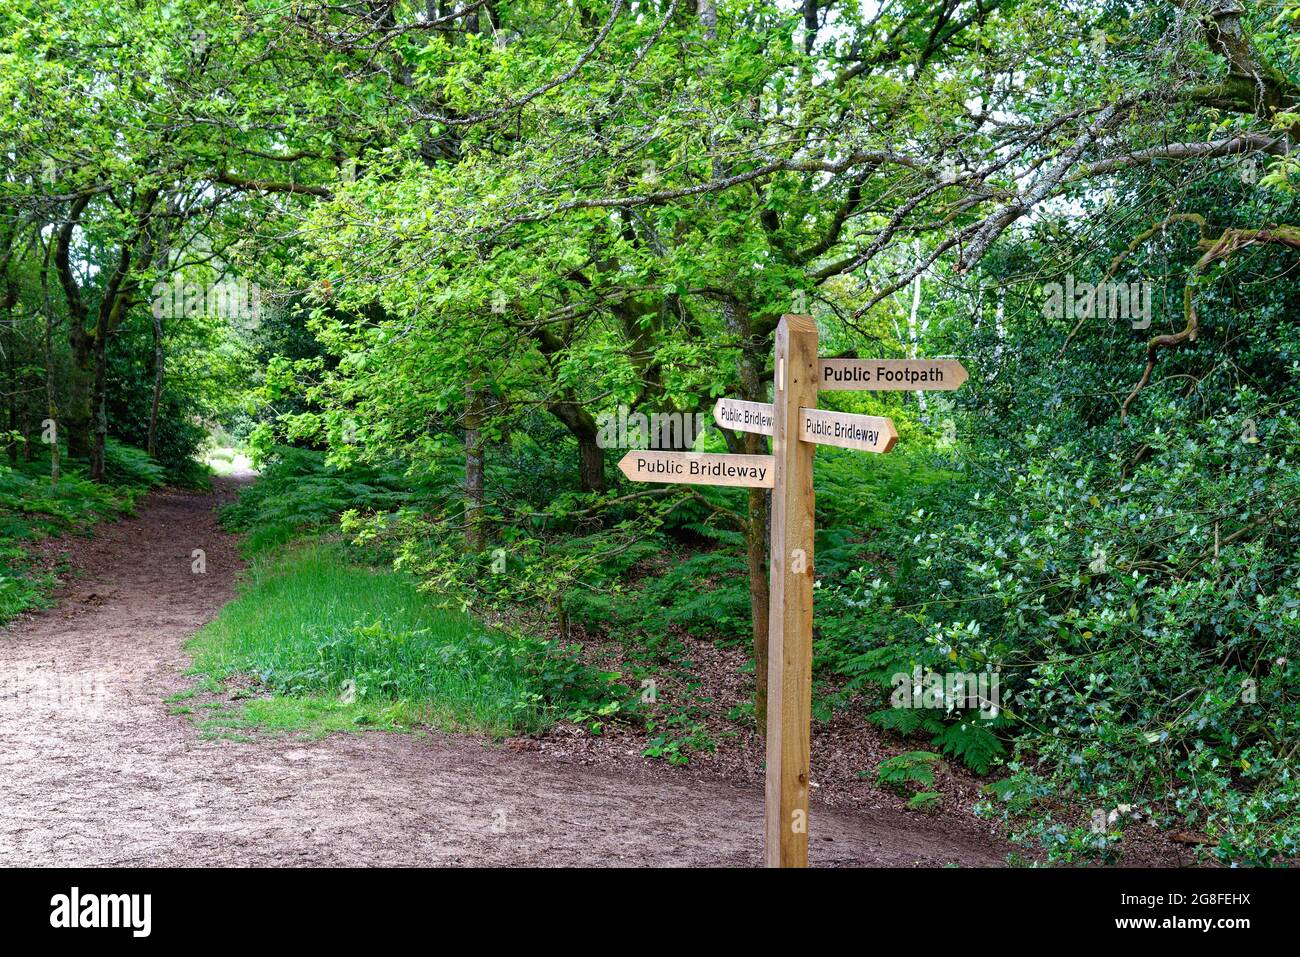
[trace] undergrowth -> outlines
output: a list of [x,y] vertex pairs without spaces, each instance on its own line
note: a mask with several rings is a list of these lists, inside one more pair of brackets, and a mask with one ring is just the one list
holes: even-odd
[[141,451],[110,439],[106,442],[105,483],[90,482],[82,463],[67,463],[58,483],[51,483],[46,461],[20,462],[16,466],[0,465],[0,626],[24,611],[45,606],[56,576],[33,565],[29,546],[43,538],[84,531],[95,523],[132,514],[140,496],[163,483],[164,470]]

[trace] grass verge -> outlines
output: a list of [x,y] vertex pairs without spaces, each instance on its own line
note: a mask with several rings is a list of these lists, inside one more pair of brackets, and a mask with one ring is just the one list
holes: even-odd
[[254,562],[241,593],[186,646],[194,657],[192,673],[230,693],[230,705],[205,715],[192,709],[203,730],[215,736],[238,737],[243,729],[304,732],[313,736],[340,730],[408,730],[421,725],[501,736],[536,731],[572,709],[588,705],[608,682],[546,641],[497,633],[466,615],[433,607],[408,574],[351,563],[342,544],[318,542],[291,546]]

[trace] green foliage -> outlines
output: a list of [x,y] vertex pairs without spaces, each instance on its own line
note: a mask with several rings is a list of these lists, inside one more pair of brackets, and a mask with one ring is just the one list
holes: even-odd
[[[620,637],[634,637],[651,646],[664,640],[676,629],[695,634],[734,639],[744,637],[750,627],[750,607],[746,569],[737,544],[681,556],[674,555],[669,540],[650,538],[605,565],[589,581],[592,587],[574,589],[566,595],[565,608],[575,621]],[[627,563],[657,559],[633,587],[617,588],[617,582],[633,567]]]
[[112,487],[89,482],[80,473],[67,473],[55,485],[35,467],[12,469],[0,465],[0,538],[7,542],[30,539],[80,528],[97,521],[112,517],[131,508],[142,487]]
[[988,727],[988,723],[979,718],[967,716],[965,719],[945,725],[932,739],[932,743],[940,747],[944,753],[961,761],[978,774],[986,774],[994,762],[1005,750],[1003,744]]
[[43,606],[56,580],[51,573],[33,568],[26,544],[45,537],[86,530],[95,523],[131,513],[138,497],[162,482],[162,470],[139,450],[110,440],[108,447],[109,478],[114,484],[92,483],[79,471],[66,472],[57,483],[51,484],[45,464],[27,463],[15,469],[0,464],[0,626],[25,610]]
[[345,509],[390,509],[409,501],[411,483],[397,473],[358,466],[342,468],[328,464],[323,453],[289,447],[277,447],[264,463],[258,481],[242,491],[238,500],[222,509],[221,521],[232,530],[249,532],[244,550],[252,556],[283,545],[299,535],[331,525]]
[[938,806],[942,796],[939,792],[925,791],[915,793],[908,801],[906,806],[910,809],[928,812],[935,810]]
[[[775,322],[791,309],[817,318],[823,354],[960,356],[973,378],[957,395],[827,393],[825,406],[894,418],[901,446],[887,458],[823,449],[817,455],[816,717],[846,709],[983,773],[1034,774],[1019,833],[1072,860],[1106,849],[1076,818],[1099,806],[1137,806],[1158,823],[1206,830],[1223,860],[1271,862],[1297,853],[1297,633],[1296,412],[1300,341],[1294,269],[1300,57],[1297,0],[1242,5],[1207,19],[1168,3],[820,4],[820,27],[803,35],[798,5],[768,1],[706,5],[573,2],[564,17],[537,0],[472,5],[430,31],[425,3],[393,3],[381,24],[357,5],[151,0],[133,3],[11,0],[0,8],[0,133],[11,168],[0,179],[6,430],[31,441],[50,404],[89,421],[102,383],[109,435],[139,447],[146,439],[156,363],[148,291],[156,279],[244,274],[272,291],[265,314],[242,325],[195,309],[166,320],[157,459],[170,482],[201,479],[190,463],[203,431],[219,424],[268,460],[265,477],[224,514],[256,554],[341,527],[352,553],[390,561],[450,610],[492,606],[535,634],[595,629],[620,642],[636,668],[669,668],[690,687],[686,637],[748,643],[744,491],[634,490],[611,476],[613,450],[593,449],[593,431],[615,412],[706,412],[722,393],[764,399]],[[994,721],[951,706],[883,707],[894,676],[914,671],[1000,675],[1005,701]],[[1156,304],[1148,325],[1051,313],[1046,286],[1066,280],[1148,283]],[[629,713],[652,726],[651,754],[677,761],[709,746],[694,689],[666,715],[593,698],[574,711],[588,728]],[[68,479],[67,492],[15,489],[0,516],[12,534],[75,524],[113,501]],[[348,669],[370,662],[389,626],[365,621],[336,647]],[[152,465],[109,447],[114,478],[149,485]],[[481,504],[466,493],[470,445],[486,462]],[[108,345],[103,371],[77,341]],[[67,256],[43,256],[66,223]],[[71,263],[51,285],[42,265]]]
[[[673,765],[687,765],[693,753],[716,751],[716,745],[708,735],[703,722],[691,721],[686,713],[678,713],[670,717],[663,732],[654,734],[646,748],[642,752],[643,756],[662,759]],[[656,731],[656,726],[652,721],[649,730]]]
[[[222,384],[209,375],[182,376],[175,367],[185,360],[183,368],[193,365],[203,368],[218,365],[217,359],[174,354],[181,348],[199,351],[216,337],[206,337],[194,343],[178,338],[172,345],[172,375],[164,380],[165,386],[159,407],[156,435],[156,461],[168,483],[185,486],[204,486],[207,481],[207,471],[196,460],[207,433],[199,417],[223,406],[212,398]],[[140,449],[147,448],[149,417],[153,384],[151,362],[139,361],[141,356],[152,356],[152,349],[142,330],[130,327],[114,340],[106,390],[106,410],[111,436]]]
[[[1067,406],[1060,393],[1095,395],[1124,367],[1130,344],[1113,326],[1086,327],[1067,364],[1052,364],[1048,351],[1021,346],[1014,380],[1001,374],[969,422],[981,438],[967,449],[969,482],[963,499],[933,503],[887,534],[881,552],[919,556],[896,569],[865,566],[829,591],[832,601],[863,614],[864,638],[842,664],[858,688],[919,665],[934,671],[999,669],[1005,686],[1003,717],[986,728],[1011,744],[1008,768],[1034,768],[1033,781],[1011,789],[1015,802],[1034,801],[1007,811],[1025,839],[1040,842],[1062,860],[1109,854],[1127,822],[1123,815],[1105,840],[1076,818],[1123,805],[1139,809],[1143,820],[1206,832],[1221,859],[1265,863],[1291,858],[1300,838],[1293,742],[1300,727],[1300,702],[1294,693],[1300,599],[1294,575],[1300,541],[1284,518],[1296,500],[1295,354],[1294,290],[1265,285],[1229,304],[1202,291],[1200,345],[1169,355],[1165,378],[1141,392],[1126,428],[1086,398]],[[964,740],[956,716],[890,709],[873,717],[900,733],[921,734],[977,768],[998,763],[982,736]],[[1194,388],[1174,388],[1184,370],[1196,370]],[[1252,368],[1252,385],[1219,370]]]
[[45,606],[54,583],[51,576],[31,571],[25,551],[10,545],[2,545],[0,549],[0,627],[20,613]]
[[877,781],[880,785],[890,787],[903,795],[912,784],[930,789],[935,783],[934,770],[940,759],[938,755],[923,751],[910,751],[881,761],[877,769]]
[[146,489],[161,486],[167,478],[166,468],[159,462],[151,458],[143,451],[113,439],[107,439],[105,446],[105,481],[113,485],[139,489]]

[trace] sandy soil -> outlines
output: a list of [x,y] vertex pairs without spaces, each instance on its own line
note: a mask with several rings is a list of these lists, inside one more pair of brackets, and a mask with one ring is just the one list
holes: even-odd
[[[632,758],[623,763],[592,763],[544,748],[525,750],[447,735],[339,734],[314,742],[265,736],[252,743],[204,740],[186,717],[169,715],[165,697],[188,687],[183,642],[231,597],[239,565],[235,539],[217,528],[213,505],[234,494],[234,482],[220,479],[213,495],[168,490],[154,493],[141,506],[138,517],[97,529],[94,538],[58,542],[79,574],[65,585],[54,610],[22,618],[0,634],[0,863],[11,865],[595,865],[748,866],[760,863],[762,792],[754,780],[706,780]],[[1009,847],[968,822],[909,814],[885,806],[866,810],[813,804],[810,858],[815,865],[985,866],[1002,864]],[[194,549],[204,549],[206,573],[193,572]]]

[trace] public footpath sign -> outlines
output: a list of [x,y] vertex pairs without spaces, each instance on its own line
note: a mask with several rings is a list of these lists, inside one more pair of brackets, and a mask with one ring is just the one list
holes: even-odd
[[807,866],[811,707],[814,514],[813,455],[819,444],[884,454],[892,450],[899,437],[891,419],[817,409],[818,390],[926,391],[958,389],[967,379],[966,370],[955,360],[819,359],[816,324],[809,316],[785,315],[776,330],[772,404],[720,397],[713,410],[716,422],[727,429],[772,436],[772,456],[637,450],[626,454],[618,466],[633,481],[772,488],[770,549],[768,705],[766,736],[765,865],[772,867]]
[[824,390],[918,391],[950,391],[959,388],[968,378],[966,369],[956,360],[879,360],[840,358],[820,359],[819,389]]

